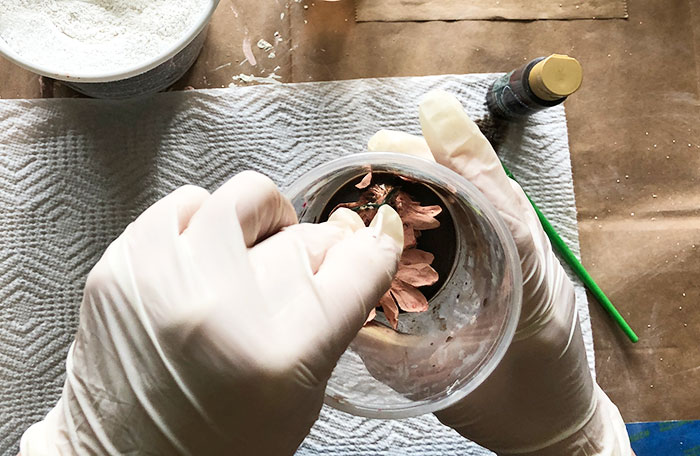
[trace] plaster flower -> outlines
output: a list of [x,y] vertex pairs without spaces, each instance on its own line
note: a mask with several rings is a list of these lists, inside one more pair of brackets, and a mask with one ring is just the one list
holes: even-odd
[[[422,231],[439,227],[441,223],[435,218],[443,211],[439,205],[423,206],[399,187],[386,184],[372,184],[372,173],[368,173],[355,187],[365,190],[356,202],[339,204],[334,210],[340,207],[346,207],[358,213],[366,225],[370,223],[381,205],[388,204],[394,208],[402,219],[404,231],[404,247],[397,273],[392,282],[390,290],[382,296],[378,304],[382,309],[389,323],[396,329],[398,325],[399,311],[410,312],[425,312],[428,308],[428,300],[418,288],[435,284],[438,279],[438,273],[431,266],[434,259],[434,254],[415,248]],[[368,322],[375,318],[377,309],[373,309],[368,318]]]

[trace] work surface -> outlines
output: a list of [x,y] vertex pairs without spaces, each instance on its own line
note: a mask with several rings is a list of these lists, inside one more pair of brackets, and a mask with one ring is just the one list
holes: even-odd
[[[598,379],[628,421],[700,418],[700,403],[697,399],[700,382],[700,310],[697,305],[700,298],[700,187],[697,176],[700,169],[700,4],[693,0],[659,2],[629,0],[629,19],[519,22],[462,21],[453,22],[355,23],[352,1],[296,3],[221,0],[200,60],[175,89],[227,87],[240,72],[264,77],[274,70],[283,82],[452,73],[507,71],[537,56],[556,52],[573,54],[584,63],[584,88],[566,103],[583,262],[640,336],[640,343],[631,345],[591,298]],[[75,95],[60,84],[40,84],[38,77],[6,62],[0,62],[0,98],[25,98]],[[247,33],[259,63],[254,67],[244,60],[241,44]],[[276,45],[274,59],[254,45],[261,37]]]
[[[0,456],[14,456],[21,432],[42,417],[56,401],[63,385],[65,355],[74,336],[85,277],[109,244],[127,224],[152,203],[179,186],[192,182],[212,191],[241,170],[252,169],[271,177],[284,189],[309,170],[332,159],[365,150],[367,140],[381,127],[419,134],[420,130],[415,100],[431,89],[441,88],[455,95],[474,119],[485,119],[484,97],[495,74],[474,74],[287,84],[167,93],[152,97],[111,103],[90,99],[0,100],[0,171],[0,213],[5,214],[0,243],[3,259],[0,280],[0,435]],[[516,125],[499,138],[501,156],[553,220],[557,229],[575,251],[579,248],[564,108],[560,106],[537,114]],[[429,415],[404,420],[376,421],[352,416],[324,407],[320,418],[296,455],[393,455],[398,447],[402,456],[484,456],[493,454],[473,445]],[[582,285],[575,284],[576,299],[588,360],[593,361],[593,345],[588,306]]]

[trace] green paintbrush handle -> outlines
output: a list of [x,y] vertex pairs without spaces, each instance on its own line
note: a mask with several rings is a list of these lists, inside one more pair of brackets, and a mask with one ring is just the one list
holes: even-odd
[[[603,307],[611,316],[623,331],[634,344],[638,341],[638,337],[633,330],[597,284],[565,242],[559,235],[549,221],[527,194],[526,195],[539,219],[544,230],[548,236],[553,246],[570,266]],[[512,179],[517,181],[509,170],[503,165],[506,174]]]

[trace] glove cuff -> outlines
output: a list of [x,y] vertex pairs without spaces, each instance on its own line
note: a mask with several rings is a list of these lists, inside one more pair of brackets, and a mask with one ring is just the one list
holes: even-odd
[[586,422],[582,428],[571,435],[559,441],[537,451],[497,453],[501,456],[559,456],[563,455],[572,456],[633,456],[630,441],[620,412],[598,385],[595,385],[596,408],[590,419]]
[[59,437],[63,412],[62,399],[58,401],[55,407],[51,409],[43,420],[36,423],[29,427],[24,433],[21,438],[20,445],[20,456],[56,456],[62,453],[58,447]]

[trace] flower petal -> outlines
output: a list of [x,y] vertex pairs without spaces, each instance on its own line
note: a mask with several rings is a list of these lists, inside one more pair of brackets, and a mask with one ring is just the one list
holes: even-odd
[[396,303],[390,294],[390,292],[386,292],[380,299],[379,304],[382,308],[384,312],[385,316],[393,328],[397,329],[398,324],[398,320],[399,310]]
[[432,264],[434,257],[432,253],[418,249],[413,248],[411,249],[405,249],[402,254],[400,261],[400,264],[408,265],[422,263],[428,264]]
[[394,279],[390,292],[401,309],[407,312],[425,312],[428,308],[428,302],[425,296],[416,288],[399,279]]
[[418,263],[420,264],[406,265],[400,265],[395,277],[412,286],[417,287],[433,285],[438,281],[438,274],[428,263]]
[[411,226],[404,223],[403,225],[404,231],[404,249],[412,249],[417,245],[417,241],[416,232]]
[[371,182],[372,178],[372,172],[369,172],[369,173],[365,175],[361,181],[359,183],[354,186],[359,189],[363,189],[369,186]]
[[376,315],[376,308],[373,308],[370,312],[365,322],[365,325],[371,321],[375,319]]
[[442,209],[438,206],[417,206],[408,211],[403,214],[402,219],[405,223],[413,225],[414,230],[426,230],[438,228],[440,226],[440,222],[435,217],[441,213]]
[[401,211],[398,211],[404,223],[411,225],[416,230],[425,230],[438,228],[440,226],[440,222],[434,217],[441,213],[441,208],[438,206],[403,206]]
[[399,191],[395,200],[395,205],[399,214],[404,222],[417,230],[424,230],[436,228],[440,226],[440,222],[435,217],[441,213],[442,209],[439,205],[427,206],[422,206],[411,198],[406,192]]

